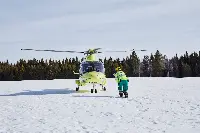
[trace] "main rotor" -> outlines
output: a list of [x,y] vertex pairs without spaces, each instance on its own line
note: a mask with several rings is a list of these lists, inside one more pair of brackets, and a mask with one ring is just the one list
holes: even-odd
[[109,51],[104,51],[102,52],[97,50],[99,50],[102,48],[93,48],[95,49],[91,49],[84,51],[67,51],[53,50],[48,50],[50,49],[45,50],[33,49],[20,49],[23,50],[35,51],[39,51],[54,52],[61,52],[76,53],[82,53],[87,56],[84,58],[86,61],[97,61],[95,54],[107,52],[123,52],[138,51],[148,51],[143,49],[141,50],[137,50],[133,49],[128,51],[113,51],[115,50]]
[[50,49],[46,50],[32,49],[20,49],[23,50],[35,51],[39,51],[54,52],[61,52],[76,53],[83,53],[85,55],[91,55],[99,53],[108,52],[123,52],[138,51],[148,51],[143,49],[141,50],[137,50],[133,49],[128,51],[116,51],[112,50],[108,51],[104,51],[102,52],[97,50],[100,50],[102,48],[93,48],[95,49],[91,49],[84,51],[67,51],[53,50],[48,50]]

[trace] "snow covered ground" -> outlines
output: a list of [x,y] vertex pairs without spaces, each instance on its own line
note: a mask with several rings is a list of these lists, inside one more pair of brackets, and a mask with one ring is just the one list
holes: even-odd
[[[112,133],[200,133],[200,78],[186,78],[182,79],[168,78],[131,78],[129,86],[129,99],[118,98],[118,93],[114,79],[108,79],[107,92],[101,91],[96,94],[91,94],[90,92],[80,93],[75,92],[76,85],[73,80],[33,81],[11,82],[0,82],[0,133],[25,133],[40,133],[52,132],[55,133]],[[86,89],[90,90],[90,88],[81,88]]]

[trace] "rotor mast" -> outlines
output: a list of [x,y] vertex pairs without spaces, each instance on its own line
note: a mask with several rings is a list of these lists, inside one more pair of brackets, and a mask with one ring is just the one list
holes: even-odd
[[85,61],[96,61],[97,58],[96,57],[94,54],[90,54],[92,55],[87,55],[85,59],[87,60]]
[[94,54],[100,53],[102,52],[96,51],[102,48],[97,48],[95,49],[89,49],[89,50],[84,52],[84,56],[86,53],[86,58],[85,56],[86,61],[97,61],[96,55]]

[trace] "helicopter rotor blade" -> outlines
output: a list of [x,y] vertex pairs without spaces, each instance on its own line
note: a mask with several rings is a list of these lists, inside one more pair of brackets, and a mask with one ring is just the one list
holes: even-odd
[[23,50],[27,50],[32,51],[30,50],[35,51],[42,51],[55,52],[64,52],[77,53],[83,53],[85,52],[72,51],[67,51],[53,50],[45,50],[31,49],[20,49]]
[[129,52],[127,51],[103,51],[106,52]]
[[148,51],[144,49],[138,50],[132,49],[134,50],[126,51],[104,51],[107,52],[124,52],[137,51]]
[[138,50],[132,49],[131,51],[148,51],[144,49]]
[[92,49],[96,51],[101,49],[103,48],[94,48],[96,49]]

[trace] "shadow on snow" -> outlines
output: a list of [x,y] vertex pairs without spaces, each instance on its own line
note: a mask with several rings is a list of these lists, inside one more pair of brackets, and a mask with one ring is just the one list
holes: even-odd
[[85,97],[96,98],[94,97],[98,98],[96,97],[103,98],[107,97],[110,98],[115,98],[112,96],[98,96],[100,95],[94,96],[90,96],[86,95],[88,96],[84,95],[76,95],[72,97]]
[[76,91],[75,90],[65,89],[42,89],[44,90],[36,91],[28,90],[24,90],[24,92],[21,92],[12,94],[4,95],[0,95],[1,96],[12,96],[27,95],[41,95],[56,94],[67,94],[76,93]]

